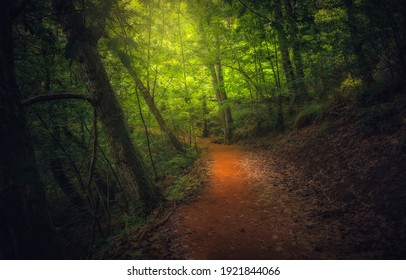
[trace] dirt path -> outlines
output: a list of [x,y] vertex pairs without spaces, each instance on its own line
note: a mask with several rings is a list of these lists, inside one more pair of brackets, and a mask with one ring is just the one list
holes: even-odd
[[[275,169],[270,171],[274,182],[269,181],[269,174],[262,176],[262,171],[256,169],[254,161],[239,146],[214,144],[207,141],[202,144],[208,148],[207,156],[209,161],[210,180],[208,185],[196,200],[188,204],[181,205],[161,231],[170,236],[172,251],[180,251],[184,253],[178,257],[189,259],[272,259],[301,258],[310,257],[303,252],[310,251],[302,237],[310,230],[312,221],[303,214],[304,203],[290,196],[285,188],[284,176]],[[268,159],[268,166],[270,160],[273,165],[272,159]]]
[[[391,255],[397,244],[396,231],[388,231],[388,222],[381,215],[377,215],[368,205],[359,201],[342,202],[326,195],[325,191],[334,180],[319,181],[323,170],[319,165],[314,168],[313,173],[305,172],[299,162],[292,162],[284,154],[256,148],[251,150],[237,145],[226,145],[214,144],[206,141],[201,144],[207,147],[207,153],[209,180],[207,184],[194,199],[178,206],[172,216],[163,225],[151,232],[138,244],[129,235],[113,253],[112,258],[129,259],[139,258],[148,259],[381,259]],[[401,249],[397,256],[403,256]]]
[[[150,231],[142,238],[138,239],[138,235],[130,232],[114,245],[104,257],[109,259],[292,259],[390,259],[394,257],[404,259],[405,251],[404,240],[406,235],[404,227],[376,212],[368,200],[362,199],[366,195],[355,191],[351,199],[342,200],[348,187],[355,188],[350,172],[355,172],[340,165],[342,159],[338,155],[347,150],[344,145],[328,146],[329,152],[299,146],[306,138],[293,136],[292,142],[280,152],[253,146],[221,145],[206,141],[201,144],[207,147],[208,173],[209,180],[206,186],[190,200],[179,205],[170,217],[163,225]],[[350,162],[359,161],[359,152],[354,156],[346,155]],[[303,147],[298,150],[289,149],[289,145],[294,147]],[[324,140],[317,145],[325,148]],[[355,168],[357,172],[363,172],[364,168]],[[311,162],[311,168],[305,168]]]

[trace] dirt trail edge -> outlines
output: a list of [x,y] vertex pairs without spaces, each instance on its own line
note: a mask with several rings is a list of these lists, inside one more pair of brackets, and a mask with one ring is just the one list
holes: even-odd
[[[243,151],[241,146],[216,144],[204,140],[203,145],[208,148],[207,156],[210,163],[210,179],[207,187],[203,190],[195,201],[180,206],[170,219],[160,231],[166,235],[172,251],[183,252],[175,257],[168,254],[167,258],[202,259],[267,259],[306,258],[310,255],[304,255],[302,251],[313,251],[306,247],[306,243],[302,238],[309,229],[306,225],[312,224],[311,219],[303,214],[304,203],[290,196],[285,187],[284,176],[276,170],[259,170],[258,162],[247,152]],[[272,158],[266,157],[267,166],[275,164]],[[159,237],[151,237],[150,242],[155,242]],[[270,172],[272,181],[268,180]],[[268,172],[266,176],[262,176],[264,172]]]

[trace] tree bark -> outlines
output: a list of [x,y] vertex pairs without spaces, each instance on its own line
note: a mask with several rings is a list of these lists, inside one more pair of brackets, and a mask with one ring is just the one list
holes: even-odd
[[281,7],[281,0],[275,0],[274,3],[275,4],[274,11],[275,24],[274,25],[278,39],[279,49],[281,53],[282,63],[284,71],[288,89],[290,93],[291,99],[293,102],[296,95],[296,91],[295,76],[293,70],[292,63],[290,57],[287,38],[287,35],[282,25],[283,17]]
[[94,26],[99,26],[102,30],[104,27],[104,17],[99,17],[100,22],[90,28],[88,28],[84,25],[82,15],[74,6],[72,1],[53,0],[54,6],[57,12],[59,21],[69,42],[77,47],[77,54],[75,58],[80,72],[89,90],[97,101],[94,106],[100,119],[113,158],[116,164],[121,185],[125,188],[126,198],[131,210],[142,209],[149,213],[157,204],[161,197],[158,189],[152,182],[148,176],[141,157],[139,153],[135,148],[129,133],[122,110],[116,99],[115,93],[110,82],[103,64],[97,50],[97,43],[103,31]]
[[29,135],[24,112],[22,108],[16,83],[13,56],[12,20],[13,8],[13,1],[8,0],[3,3],[0,13],[0,122],[0,233],[0,259],[58,259],[62,257],[57,240],[50,220],[48,206],[46,201],[42,183],[37,172],[35,157]]

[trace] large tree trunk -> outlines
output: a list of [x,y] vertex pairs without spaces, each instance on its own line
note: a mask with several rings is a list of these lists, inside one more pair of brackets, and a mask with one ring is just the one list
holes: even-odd
[[142,208],[148,212],[154,208],[160,199],[160,195],[158,189],[152,182],[148,176],[140,155],[133,143],[128,130],[121,107],[119,105],[103,64],[97,50],[97,43],[103,31],[104,25],[104,19],[99,19],[100,21],[94,26],[87,28],[83,23],[83,14],[76,9],[71,1],[54,0],[54,5],[57,11],[59,21],[63,28],[69,43],[77,48],[77,54],[75,58],[83,79],[86,83],[89,90],[97,100],[94,106],[99,117],[110,148],[111,154],[117,167],[119,178],[126,194],[126,198],[131,210],[138,208]]
[[3,3],[0,13],[0,122],[0,233],[0,259],[57,259],[61,257],[57,240],[50,221],[48,208],[42,183],[37,172],[35,158],[27,127],[24,113],[21,104],[15,79],[13,55],[12,24],[13,1],[8,0]]

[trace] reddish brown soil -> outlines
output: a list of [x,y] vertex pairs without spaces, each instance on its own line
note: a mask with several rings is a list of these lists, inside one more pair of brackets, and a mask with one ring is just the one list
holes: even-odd
[[206,143],[205,144],[208,148],[208,158],[210,162],[210,181],[207,187],[196,202],[180,207],[176,214],[177,223],[176,227],[179,234],[184,236],[183,240],[184,246],[190,248],[186,258],[195,259],[244,259],[281,258],[284,250],[283,245],[293,247],[292,242],[284,242],[284,232],[292,231],[292,218],[279,215],[275,215],[284,211],[284,207],[278,199],[272,203],[261,200],[256,182],[249,175],[242,165],[243,154],[238,146],[229,146],[218,144]]
[[[243,151],[241,146],[217,144],[206,141],[202,144],[208,148],[209,171],[210,179],[208,184],[195,201],[180,206],[168,222],[148,241],[156,242],[162,239],[162,235],[166,235],[170,245],[168,250],[173,252],[160,255],[151,256],[157,258],[213,259],[265,259],[304,258],[303,249],[306,245],[301,237],[307,229],[306,226],[312,223],[310,216],[305,217],[302,211],[305,204],[288,193],[284,188],[284,175],[278,172],[278,168],[272,171],[276,184],[269,182],[269,176],[261,176],[262,171],[252,166],[249,153]],[[157,250],[163,252],[157,246]]]

